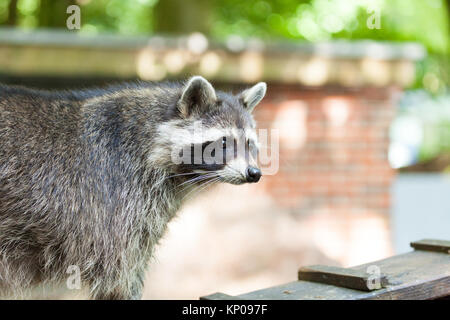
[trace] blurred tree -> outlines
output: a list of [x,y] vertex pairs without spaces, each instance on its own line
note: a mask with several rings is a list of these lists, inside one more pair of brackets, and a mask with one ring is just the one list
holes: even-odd
[[66,28],[66,23],[67,15],[66,10],[68,6],[76,4],[76,0],[57,0],[59,1],[51,0],[40,0],[40,3],[38,13],[38,27],[57,28]]
[[216,0],[199,0],[195,1],[177,0],[166,0],[164,1],[159,1],[155,7],[155,31],[160,33],[175,34],[185,34],[195,32],[200,32],[205,34],[209,34],[213,23],[212,18],[213,10],[216,4]]
[[[130,34],[137,33],[150,33],[154,31],[168,33],[189,33],[193,31],[199,31],[213,37],[222,38],[232,35],[238,35],[243,37],[282,38],[315,41],[321,41],[335,38],[358,39],[366,38],[388,40],[413,40],[422,42],[434,53],[449,53],[449,30],[450,0],[410,0],[249,0],[126,0],[0,0],[0,11],[6,10],[5,14],[0,14],[0,24],[16,25],[30,27],[65,27],[66,7],[72,4],[80,5],[84,24],[94,26],[96,30],[107,31],[107,30]],[[381,18],[381,29],[368,29],[367,20],[373,10],[378,10]],[[23,23],[28,19],[35,20],[35,23]]]
[[[282,37],[292,39],[305,39],[311,41],[325,41],[333,38],[395,40],[406,40],[419,41],[423,43],[434,52],[447,52],[449,47],[448,8],[445,8],[449,0],[432,0],[428,1],[416,0],[409,1],[401,0],[302,0],[280,0],[276,1],[264,0],[221,0],[215,11],[215,21],[212,32],[214,36],[225,37],[231,34],[236,34],[242,36]],[[370,16],[379,13],[381,20],[380,28],[369,28],[367,23]]]
[[94,33],[99,32],[114,32],[127,35],[140,34],[148,34],[153,32],[154,16],[154,6],[158,0],[95,0],[84,0],[80,2],[82,18],[82,32]]
[[[433,94],[440,94],[448,90],[450,69],[449,61],[450,45],[449,27],[450,7],[450,0],[413,0],[409,1],[401,0],[282,0],[275,1],[264,0],[220,0],[220,5],[216,6],[214,22],[211,35],[218,38],[224,39],[231,35],[243,37],[258,37],[268,40],[275,38],[282,38],[292,41],[305,40],[313,42],[324,41],[335,39],[371,39],[383,41],[416,41],[422,43],[428,50],[430,56],[419,64],[417,81],[414,87],[423,87]],[[380,16],[380,28],[369,28],[368,19],[375,14]]]
[[8,17],[6,23],[6,25],[13,26],[16,24],[17,10],[17,0],[12,0],[9,2],[8,9]]

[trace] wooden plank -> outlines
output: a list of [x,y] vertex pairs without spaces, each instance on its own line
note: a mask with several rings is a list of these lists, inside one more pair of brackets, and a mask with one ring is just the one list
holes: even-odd
[[385,275],[389,281],[384,288],[368,292],[327,284],[301,280],[243,294],[236,296],[242,299],[261,299],[304,300],[316,300],[337,299],[341,300],[406,299],[435,299],[450,295],[450,255],[445,253],[419,250],[362,265],[348,268],[358,272],[367,272],[368,268],[374,269],[378,268],[381,274]]
[[411,242],[410,245],[412,247],[416,250],[422,250],[440,252],[450,254],[450,241],[439,240],[431,239],[424,239],[419,241]]
[[367,292],[326,284],[307,281],[299,280],[264,289],[259,290],[239,295],[238,297],[242,299],[257,300],[354,300],[362,294],[366,294]]
[[[298,272],[298,280],[317,282],[327,284],[353,289],[365,291],[371,291],[380,289],[388,283],[386,276],[381,274],[379,275],[372,275],[366,271],[349,269],[329,266],[317,265],[312,266],[302,267]],[[373,281],[375,276],[377,281]]]
[[397,286],[390,288],[390,290],[384,290],[375,295],[362,298],[361,300],[428,300],[441,298],[450,296],[450,276],[448,275],[432,280],[428,279],[419,283],[415,283]]

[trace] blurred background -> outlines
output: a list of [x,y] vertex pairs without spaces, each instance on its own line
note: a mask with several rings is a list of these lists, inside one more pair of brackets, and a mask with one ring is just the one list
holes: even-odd
[[410,241],[428,238],[450,239],[450,158],[449,29],[450,1],[440,0],[245,0],[0,0],[0,82],[52,89],[97,87],[124,80],[150,80],[181,79],[200,73],[218,88],[238,91],[258,81],[268,82],[268,94],[255,112],[259,127],[279,130],[279,172],[264,177],[259,184],[248,186],[219,186],[190,201],[171,224],[150,265],[144,298],[194,298],[218,291],[230,294],[239,294],[295,280],[298,267],[311,264],[354,266],[408,251]]

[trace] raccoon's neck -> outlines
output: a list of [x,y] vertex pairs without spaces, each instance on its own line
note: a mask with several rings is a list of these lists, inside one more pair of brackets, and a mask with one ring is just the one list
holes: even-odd
[[149,177],[148,184],[148,194],[149,212],[154,212],[159,211],[159,215],[164,215],[167,220],[168,221],[174,217],[182,205],[197,194],[203,191],[212,184],[207,180],[198,179],[198,176],[187,174],[175,174],[167,170],[153,169]]
[[146,183],[143,190],[144,195],[142,201],[143,206],[142,209],[143,214],[141,223],[143,227],[140,234],[141,249],[144,254],[144,260],[149,258],[152,254],[155,246],[163,236],[171,219],[177,214],[182,204],[183,199],[179,192],[176,181],[171,176],[170,172],[162,169],[152,169],[147,176]]

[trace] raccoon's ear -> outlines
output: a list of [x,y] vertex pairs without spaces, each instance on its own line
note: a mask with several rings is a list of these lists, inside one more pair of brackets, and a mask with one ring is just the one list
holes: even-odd
[[201,110],[201,109],[215,103],[217,99],[215,91],[213,87],[207,80],[200,76],[193,76],[187,83],[184,88],[180,99],[178,102],[178,108],[182,115],[186,117],[190,116],[192,114],[193,108],[200,108],[200,112],[205,110]]
[[260,82],[255,85],[249,89],[246,90],[241,93],[241,97],[244,107],[250,112],[252,112],[255,107],[264,97],[266,93],[267,86],[265,82]]

